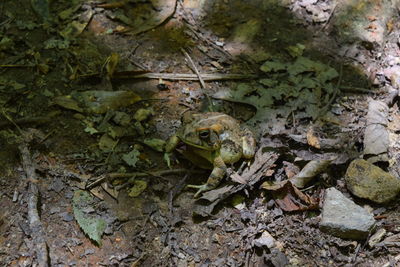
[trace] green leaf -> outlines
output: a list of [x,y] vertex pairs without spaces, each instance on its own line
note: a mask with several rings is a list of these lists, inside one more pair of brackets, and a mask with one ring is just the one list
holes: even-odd
[[107,224],[105,220],[101,218],[97,215],[89,214],[83,211],[86,209],[93,206],[94,200],[90,193],[80,190],[74,191],[73,202],[73,210],[75,218],[78,223],[80,227],[89,238],[94,241],[99,245],[101,245],[101,237],[103,233],[107,226]]
[[261,71],[266,72],[276,72],[286,70],[287,66],[287,64],[279,62],[270,61],[266,61],[260,68]]
[[325,83],[339,76],[338,72],[334,69],[330,67],[327,68],[327,69],[318,76],[318,80],[322,83]]
[[261,79],[260,78],[259,83],[267,87],[272,87],[277,85],[278,83],[278,81],[273,79],[269,79],[265,78],[267,79]]
[[93,127],[88,125],[84,130],[86,132],[90,134],[91,135],[98,133],[98,130]]
[[149,139],[145,139],[143,142],[150,147],[155,150],[159,152],[163,152],[164,151],[165,141],[161,139],[153,138]]
[[108,134],[103,134],[99,141],[99,148],[104,152],[110,152],[114,149],[118,142],[118,140],[115,140],[111,138]]
[[294,57],[298,57],[302,55],[305,49],[305,46],[302,44],[298,43],[294,46],[290,46],[286,48],[288,49],[286,49],[291,56]]
[[134,186],[130,189],[128,195],[131,197],[136,197],[140,195],[147,187],[147,182],[142,180],[135,180],[134,182]]
[[137,149],[133,149],[132,151],[128,153],[123,155],[122,158],[129,166],[136,167],[136,163],[137,163],[139,159],[138,157],[140,154],[140,153]]

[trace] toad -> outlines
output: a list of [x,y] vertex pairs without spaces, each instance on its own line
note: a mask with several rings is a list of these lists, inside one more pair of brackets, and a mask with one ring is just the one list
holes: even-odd
[[170,137],[166,144],[165,151],[168,153],[173,151],[181,141],[185,144],[186,148],[182,154],[196,165],[202,168],[213,169],[205,185],[188,185],[188,187],[198,189],[194,197],[196,198],[203,192],[216,188],[226,173],[227,169],[226,164],[232,164],[238,161],[242,158],[247,159],[253,158],[255,153],[256,143],[251,131],[241,127],[238,121],[230,116],[222,113],[214,112],[201,113],[197,114],[188,112],[182,118],[182,125],[174,135]]

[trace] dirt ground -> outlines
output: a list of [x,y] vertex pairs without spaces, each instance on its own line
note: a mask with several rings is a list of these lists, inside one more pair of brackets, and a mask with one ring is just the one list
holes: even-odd
[[[400,173],[398,91],[400,76],[400,23],[397,6],[385,9],[385,1],[365,1],[301,0],[283,1],[263,0],[106,1],[51,1],[47,10],[46,1],[7,1],[0,2],[0,102],[2,106],[0,165],[0,266],[399,266],[400,238],[398,198],[390,203],[378,204],[350,195],[343,178],[349,163],[362,155],[368,103],[372,99],[381,100],[388,104],[390,140],[388,159],[376,164],[399,178]],[[181,126],[181,115],[187,111],[206,112],[211,109],[231,115],[252,130],[257,140],[257,149],[271,156],[263,172],[255,172],[253,183],[234,192],[226,190],[220,200],[194,199],[194,190],[184,188],[188,184],[200,184],[206,181],[210,171],[197,168],[178,153],[171,154],[169,168],[162,149],[164,142]],[[369,237],[365,240],[340,239],[320,230],[321,211],[324,192],[328,187],[335,187],[374,215],[376,227],[384,229],[391,240],[371,247]],[[264,182],[279,183],[293,176],[311,160],[332,158],[329,165],[301,192],[308,197],[306,203],[285,191],[267,190]],[[79,214],[105,222],[97,238],[86,230]],[[290,70],[300,57],[314,69],[287,76],[282,69]],[[313,79],[315,84],[305,86],[300,93],[290,90],[322,70],[333,78]],[[128,91],[113,102],[106,102],[106,111],[98,111],[105,92]],[[345,31],[362,16],[369,17],[360,34]],[[279,81],[281,87],[272,98],[262,93],[275,82]],[[32,202],[37,206],[40,228],[32,227]],[[240,188],[230,178],[221,182],[221,188]],[[46,264],[38,254],[39,243],[46,244]],[[281,200],[290,201],[279,194],[289,194],[292,211],[284,208]],[[364,13],[368,2],[377,16]],[[87,203],[78,197],[88,191]],[[36,203],[32,198],[34,187],[38,190]],[[217,78],[208,79],[206,74],[216,74]],[[240,161],[231,168],[240,169]]]

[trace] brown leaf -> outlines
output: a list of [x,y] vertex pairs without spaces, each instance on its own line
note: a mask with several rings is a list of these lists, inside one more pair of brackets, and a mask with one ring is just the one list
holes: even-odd
[[315,134],[313,126],[310,126],[307,132],[307,136],[306,134],[308,144],[311,146],[316,148],[319,149],[321,148],[319,139]]
[[298,189],[288,180],[273,184],[264,183],[262,186],[265,189],[272,191],[272,195],[276,203],[282,210],[287,211],[301,211],[314,209],[318,209],[318,203],[317,199],[315,199],[302,192]]
[[295,176],[300,170],[298,169],[300,168],[293,164],[294,163],[284,161],[283,163],[284,165],[284,170],[287,177],[289,179]]

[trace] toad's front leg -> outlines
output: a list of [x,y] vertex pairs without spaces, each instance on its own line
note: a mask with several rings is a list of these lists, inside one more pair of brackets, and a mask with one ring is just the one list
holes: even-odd
[[171,167],[170,159],[170,155],[172,151],[176,148],[180,141],[180,140],[177,135],[172,135],[167,141],[164,148],[164,159],[166,162],[169,168]]
[[216,188],[224,177],[227,171],[227,168],[223,160],[222,160],[221,156],[218,156],[214,159],[213,164],[213,169],[208,179],[206,184],[200,185],[189,185],[186,187],[191,188],[199,189],[198,190],[194,196],[196,199],[203,192],[205,192],[213,189]]

